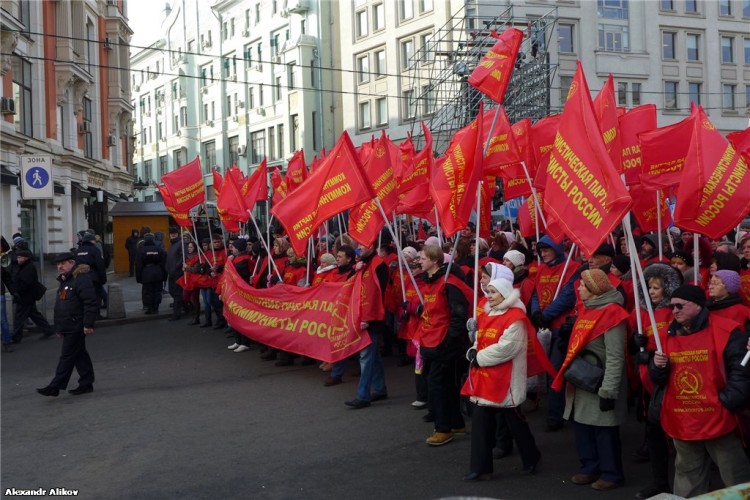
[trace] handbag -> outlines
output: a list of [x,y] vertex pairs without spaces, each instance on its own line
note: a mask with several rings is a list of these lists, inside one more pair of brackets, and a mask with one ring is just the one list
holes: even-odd
[[[591,393],[596,393],[601,385],[604,374],[601,359],[593,352],[584,350],[574,358],[564,373],[564,379],[578,388]],[[593,364],[582,357],[584,353],[592,355],[596,360],[598,364]]]
[[34,292],[35,293],[34,297],[36,301],[41,300],[45,295],[47,291],[47,287],[40,282],[37,282],[36,285]]

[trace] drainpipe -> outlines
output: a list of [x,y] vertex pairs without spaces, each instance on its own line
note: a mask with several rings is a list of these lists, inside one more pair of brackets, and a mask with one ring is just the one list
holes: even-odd
[[217,20],[219,25],[218,35],[219,43],[219,50],[220,72],[221,76],[220,83],[220,95],[219,99],[220,103],[221,137],[222,164],[224,169],[229,167],[227,159],[228,150],[227,143],[227,128],[226,119],[228,110],[225,110],[226,98],[226,80],[224,77],[224,67],[225,63],[223,51],[223,27],[222,16],[216,13],[212,5],[210,9],[212,13]]

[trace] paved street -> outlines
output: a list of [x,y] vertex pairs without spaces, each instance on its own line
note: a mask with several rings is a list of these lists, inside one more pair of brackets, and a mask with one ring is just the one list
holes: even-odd
[[465,484],[460,479],[468,470],[469,436],[461,437],[441,448],[432,449],[423,444],[432,427],[421,420],[423,412],[412,410],[409,404],[414,398],[412,370],[398,367],[388,358],[386,372],[390,398],[363,410],[348,410],[342,402],[355,396],[356,378],[348,375],[342,385],[325,389],[322,384],[324,376],[315,366],[279,368],[258,359],[257,351],[234,353],[224,349],[229,342],[223,333],[158,320],[98,329],[88,343],[98,377],[93,394],[76,397],[63,393],[57,398],[44,398],[34,391],[51,380],[60,346],[59,340],[38,341],[39,334],[30,335],[11,353],[2,353],[2,488],[64,488],[80,490],[79,499],[133,498],[148,499],[183,498],[427,499],[451,496],[475,496],[513,499],[530,498],[583,499],[590,498],[631,499],[641,485],[637,477],[647,477],[648,465],[634,465],[629,457],[641,440],[640,431],[631,424],[623,432],[627,487],[605,494],[567,481],[577,470],[571,429],[552,434],[543,433],[543,412],[531,413],[530,420],[544,457],[540,471],[535,477],[521,476],[518,454],[496,462],[496,478],[480,484]]

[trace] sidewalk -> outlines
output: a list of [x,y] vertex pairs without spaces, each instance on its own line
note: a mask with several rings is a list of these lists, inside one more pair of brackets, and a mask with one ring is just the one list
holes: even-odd
[[[141,297],[141,285],[137,283],[135,277],[130,277],[126,274],[117,274],[112,271],[108,271],[106,288],[113,284],[119,285],[122,291],[122,295],[124,300],[125,318],[113,319],[106,319],[107,311],[102,309],[101,313],[105,318],[96,322],[96,328],[100,327],[125,324],[166,318],[171,316],[171,307],[172,299],[170,295],[163,294],[158,315],[144,315]],[[51,324],[54,317],[55,294],[59,286],[56,265],[45,263],[44,268],[40,273],[40,281],[43,273],[43,281],[48,290],[43,301],[37,302],[37,306],[40,311],[46,311],[45,315]]]

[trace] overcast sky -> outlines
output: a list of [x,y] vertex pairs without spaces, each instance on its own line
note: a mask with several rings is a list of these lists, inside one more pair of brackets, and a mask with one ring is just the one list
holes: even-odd
[[139,52],[138,46],[145,46],[154,41],[155,35],[159,34],[165,4],[165,0],[128,0],[129,25],[134,33],[130,43],[133,47],[132,53]]

